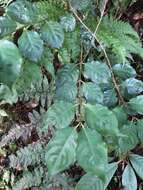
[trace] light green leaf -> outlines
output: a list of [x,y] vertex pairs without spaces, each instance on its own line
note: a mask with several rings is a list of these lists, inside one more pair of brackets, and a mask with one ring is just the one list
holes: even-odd
[[129,158],[132,165],[134,169],[140,178],[143,179],[143,157],[139,155],[135,154],[131,154]]
[[115,173],[117,169],[118,165],[118,164],[114,162],[115,163],[108,164],[106,168],[106,180],[104,185],[104,189],[106,189],[111,180]]
[[41,36],[44,41],[53,48],[60,48],[62,45],[64,41],[64,33],[62,27],[59,23],[51,21],[47,22],[41,29]]
[[60,23],[62,27],[63,27],[66,32],[70,32],[74,31],[76,25],[76,21],[75,17],[71,14],[66,14],[66,15],[60,18]]
[[92,173],[88,173],[83,176],[78,183],[76,187],[76,190],[89,190],[90,187],[90,190],[104,190],[106,189],[114,174],[117,169],[117,163],[111,163],[110,165],[109,163],[105,169],[106,175],[106,179],[105,184],[102,180]]
[[82,93],[84,97],[85,97],[87,102],[93,104],[100,103],[98,104],[103,104],[103,93],[100,87],[97,85],[91,82],[86,82],[88,83],[84,83],[82,87]]
[[128,164],[125,169],[122,176],[122,183],[124,190],[137,190],[137,181],[136,176],[133,169],[132,168],[129,164]]
[[14,21],[8,17],[6,16],[0,16],[0,37],[2,37],[6,35],[10,34],[16,30],[16,26],[17,26],[15,21]]
[[22,58],[20,54],[18,49],[15,44],[14,45],[11,41],[5,40],[0,40],[0,83],[4,83],[11,86],[18,76],[20,72],[20,70],[22,63]]
[[104,190],[104,185],[101,179],[100,179],[95,175],[92,174],[92,173],[88,173],[86,174],[81,178],[76,187],[75,190]]
[[128,118],[127,115],[127,113],[126,113],[124,108],[122,107],[117,106],[117,107],[112,110],[114,114],[115,114],[118,121],[119,127],[120,127],[126,123]]
[[9,115],[2,109],[0,109],[0,117],[5,117]]
[[105,83],[109,82],[110,77],[111,79],[111,74],[109,69],[107,65],[104,63],[96,61],[93,61],[85,63],[84,74],[85,78],[89,79],[96,83],[97,84]]
[[16,90],[14,88],[10,89],[7,85],[1,84],[0,87],[0,99],[1,103],[4,102],[2,103],[7,103],[12,104],[17,102],[18,100],[18,96]]
[[84,128],[79,134],[78,140],[77,155],[77,160],[80,166],[87,172],[91,172],[95,174],[104,179],[105,179],[105,167],[108,163],[107,154],[107,148],[102,140],[102,139],[99,133],[92,129],[88,128]]
[[130,150],[134,148],[135,148],[135,146],[139,143],[137,134],[136,127],[134,124],[131,123],[127,125],[124,125],[120,132],[125,136],[123,138],[122,136],[119,140],[119,148],[122,153],[126,153]]
[[119,79],[124,80],[129,78],[136,77],[136,72],[134,68],[128,64],[116,64],[113,66],[113,70],[115,74],[115,75],[119,77]]
[[85,120],[88,126],[92,128],[97,130],[102,135],[108,136],[109,135],[113,136],[115,135],[119,135],[118,122],[116,117],[113,112],[108,109],[108,108],[101,105],[94,105],[86,104],[85,107]]
[[128,104],[128,107],[133,113],[138,114],[136,113],[143,114],[143,95],[140,95],[136,97],[131,99]]
[[57,174],[59,172],[64,170],[74,163],[76,159],[76,150],[77,142],[76,144],[77,138],[77,132],[72,128],[66,128],[57,131],[54,137],[49,143],[47,147],[47,151],[46,154],[45,159],[48,169],[48,173],[51,175]]
[[29,60],[34,61],[36,62],[40,60],[43,52],[43,42],[40,38],[40,36],[37,32],[33,31],[24,31],[18,41],[18,44],[19,48],[23,55],[24,56],[29,59]]
[[49,126],[55,126],[57,128],[64,128],[68,126],[69,126],[69,125],[73,119],[75,114],[75,106],[71,103],[60,101],[55,103],[54,103],[48,110],[43,117],[42,128],[42,130],[46,131],[47,130]]

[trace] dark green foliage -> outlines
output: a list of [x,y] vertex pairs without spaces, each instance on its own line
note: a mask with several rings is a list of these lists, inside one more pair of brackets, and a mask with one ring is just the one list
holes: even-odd
[[[63,189],[70,190],[74,189],[79,190],[86,190],[90,189],[105,190],[110,182],[120,164],[125,165],[122,178],[122,184],[125,189],[137,190],[135,170],[138,176],[143,180],[142,156],[134,154],[135,147],[143,142],[143,122],[142,118],[143,112],[143,82],[138,76],[138,70],[136,71],[133,56],[135,54],[143,58],[143,49],[138,34],[129,24],[117,19],[112,15],[116,8],[109,11],[111,14],[103,17],[98,28],[97,25],[100,19],[96,10],[98,10],[100,15],[105,2],[101,1],[96,2],[92,0],[76,1],[78,0],[53,0],[37,1],[18,0],[10,2],[3,2],[4,12],[0,18],[0,63],[0,99],[4,105],[3,109],[8,109],[8,114],[10,104],[14,103],[15,109],[11,111],[14,115],[18,105],[24,103],[25,107],[20,109],[23,111],[26,108],[25,114],[27,119],[20,120],[18,115],[13,124],[8,128],[2,126],[2,132],[0,131],[0,158],[8,161],[2,165],[2,174],[0,178],[0,188],[10,188],[14,190],[34,189],[43,190]],[[7,115],[0,114],[0,119],[4,122],[14,119],[11,113],[9,119]],[[71,172],[73,165],[76,171],[80,170],[80,174],[72,175]],[[127,6],[133,2],[126,1],[125,6]]]

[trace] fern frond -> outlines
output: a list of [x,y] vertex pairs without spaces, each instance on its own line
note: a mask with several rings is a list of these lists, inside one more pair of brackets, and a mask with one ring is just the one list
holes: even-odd
[[9,156],[10,163],[10,167],[13,168],[26,168],[30,165],[38,164],[39,163],[43,160],[44,160],[44,156],[45,154],[42,143],[40,141],[36,141],[38,142],[30,144],[29,145],[23,148],[22,148],[16,152],[16,155],[13,154]]
[[28,139],[31,135],[31,131],[34,126],[30,125],[20,125],[16,124],[9,130],[8,134],[7,134],[3,136],[2,137],[0,141],[0,148],[1,148],[15,141],[16,139],[17,141],[20,137],[23,141],[27,141],[25,140]]
[[[99,27],[96,35],[99,40],[104,46],[107,49],[112,50],[112,53],[115,55],[118,62],[119,63],[127,62],[127,58],[131,58],[131,54],[136,54],[143,58],[143,50],[141,42],[139,37],[137,33],[132,27],[129,23],[126,23],[122,21],[114,19],[111,17],[104,17],[102,22]],[[96,21],[92,19],[90,23],[90,20],[91,16],[89,16],[89,17],[86,21],[87,26],[92,30],[94,31],[97,25],[97,23]]]
[[126,58],[129,58],[131,53],[137,54],[143,58],[143,52],[142,45],[140,41],[140,39],[138,35],[130,25],[121,21],[115,20],[112,18],[105,17],[102,22],[97,33],[97,36],[100,41],[108,47],[111,48],[113,52],[121,62],[125,62]]
[[33,169],[35,170],[33,172],[27,171],[23,173],[23,177],[18,181],[16,182],[12,188],[12,190],[19,190],[28,189],[34,186],[35,187],[40,185],[42,181],[42,179],[44,172],[43,168],[42,167],[40,168]]

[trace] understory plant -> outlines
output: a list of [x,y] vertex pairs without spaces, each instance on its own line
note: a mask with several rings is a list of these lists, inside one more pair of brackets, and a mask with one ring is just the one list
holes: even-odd
[[[0,19],[0,95],[1,105],[10,104],[14,104],[19,101],[23,101],[27,102],[32,100],[37,105],[39,105],[39,109],[31,112],[28,116],[30,122],[21,124],[17,122],[12,123],[6,128],[2,126],[4,133],[0,133],[1,137],[0,144],[0,154],[7,162],[3,164],[0,169],[1,174],[0,179],[0,188],[17,190],[32,189],[44,190],[49,189],[66,189],[87,190],[91,189],[102,190],[107,189],[111,180],[115,183],[114,177],[120,169],[122,174],[119,180],[121,186],[125,189],[137,190],[137,178],[143,180],[143,156],[136,153],[136,147],[142,148],[143,136],[143,82],[138,76],[137,72],[134,66],[134,55],[143,58],[143,49],[140,39],[138,35],[131,25],[115,18],[112,15],[104,14],[107,2],[88,0],[71,0],[67,1],[57,0],[38,1],[17,0],[1,2],[2,8]],[[72,167],[78,168],[81,172],[72,179],[69,172]],[[4,110],[0,110],[0,118],[9,117]],[[36,137],[31,140],[34,132]],[[132,2],[127,2],[128,7]]]

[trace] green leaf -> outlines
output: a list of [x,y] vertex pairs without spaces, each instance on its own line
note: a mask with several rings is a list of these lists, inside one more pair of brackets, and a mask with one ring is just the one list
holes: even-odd
[[127,115],[127,113],[126,113],[124,108],[122,107],[117,106],[117,107],[112,110],[114,114],[115,114],[118,121],[119,127],[120,127],[126,123],[128,118]]
[[105,83],[109,82],[110,77],[111,79],[111,74],[109,69],[108,66],[104,63],[97,61],[93,61],[85,63],[84,74],[85,78],[86,78],[91,80],[97,84]]
[[128,64],[115,64],[113,67],[114,74],[120,78],[118,79],[124,80],[129,78],[136,77],[136,72],[134,68]]
[[83,176],[78,183],[76,187],[76,190],[87,190],[91,189],[96,190],[104,190],[106,189],[114,174],[117,169],[117,163],[111,163],[110,165],[109,163],[105,169],[106,175],[106,179],[105,184],[102,180],[92,173],[88,173]]
[[78,58],[80,54],[80,31],[77,27],[76,30],[72,32],[66,33],[65,34],[65,38],[63,46],[63,48],[67,50],[69,57],[70,60],[71,58],[71,62],[77,62],[78,60]]
[[36,62],[40,60],[43,52],[43,42],[40,38],[40,36],[37,32],[33,31],[24,31],[18,41],[18,44],[19,48],[23,55],[24,56],[29,59],[29,60],[34,61]]
[[140,95],[136,97],[131,99],[128,104],[128,107],[133,113],[138,114],[136,113],[143,114],[143,95]]
[[5,40],[0,40],[0,83],[4,83],[11,86],[18,76],[20,72],[20,70],[22,63],[22,58],[20,54],[18,49],[15,44],[14,45],[11,41]]
[[8,17],[6,16],[0,16],[0,37],[2,37],[6,35],[10,34],[15,31],[17,26],[15,21],[14,21]]
[[143,163],[142,165],[143,161],[143,157],[139,155],[135,154],[131,154],[129,158],[132,165],[134,169],[140,178],[143,179]]
[[82,87],[82,93],[84,97],[85,97],[87,102],[93,104],[100,103],[98,104],[103,104],[103,93],[100,87],[97,85],[91,82],[86,82],[88,83],[84,83]]
[[30,11],[31,7],[32,6],[30,2],[23,0],[25,1],[16,1],[12,3],[7,7],[6,11],[9,16],[16,21],[22,23],[22,24],[26,24],[27,22],[27,24],[32,22],[32,19]]
[[140,94],[142,91],[143,93],[143,82],[139,80],[134,78],[129,78],[131,79],[128,79],[121,84],[121,86],[124,92],[125,97],[126,96],[130,95],[131,97],[131,95],[134,96]]
[[53,48],[59,48],[63,45],[64,39],[64,33],[62,27],[59,23],[51,21],[47,22],[41,29],[41,36],[42,38],[46,43]]
[[17,102],[18,100],[18,96],[16,90],[12,88],[10,91],[10,89],[7,85],[1,84],[0,87],[0,101],[6,103],[12,104]]
[[110,135],[112,136],[119,135],[118,122],[116,117],[113,112],[108,109],[108,108],[101,105],[94,105],[86,104],[85,107],[85,120],[88,126],[92,128],[97,130],[102,135],[108,136]]
[[14,85],[14,86],[19,94],[19,95],[23,93],[28,89],[32,88],[32,86],[37,84],[41,82],[42,84],[42,77],[41,68],[36,64],[32,63],[28,61],[26,61],[22,66],[21,71],[18,78],[17,79]]
[[107,148],[102,140],[102,139],[99,133],[92,129],[88,128],[85,128],[80,131],[78,139],[77,156],[77,160],[80,166],[87,172],[91,172],[95,174],[104,179],[105,179],[105,166],[106,166],[108,162],[107,155]]
[[118,164],[114,162],[115,163],[108,164],[106,168],[106,180],[104,185],[104,189],[106,189],[111,180],[115,173],[117,169],[118,165]]
[[128,164],[125,169],[122,176],[122,183],[124,190],[137,190],[137,181],[136,176],[133,169],[132,168],[129,164]]
[[77,95],[77,86],[75,82],[67,82],[63,84],[64,85],[58,86],[56,87],[55,98],[54,96],[55,100],[69,102],[75,102]]
[[71,103],[60,101],[55,103],[48,109],[48,110],[43,117],[42,130],[46,131],[47,130],[49,126],[53,126],[53,125],[57,128],[64,128],[68,126],[69,126],[69,125],[74,118],[75,112],[75,106]]
[[51,139],[47,147],[47,150],[45,158],[46,163],[48,167],[48,173],[51,175],[53,175],[61,171],[65,170],[69,166],[75,162],[76,158],[76,150],[77,142],[76,144],[77,138],[77,132],[72,128],[66,128],[57,131],[53,139]]
[[57,75],[56,82],[56,86],[61,86],[65,83],[70,82],[74,82],[76,83],[78,79],[79,75],[79,70],[77,68],[74,64],[68,64],[70,65],[65,65],[60,69],[58,70]]
[[119,148],[122,153],[125,153],[134,148],[135,148],[139,141],[138,140],[137,132],[136,130],[136,126],[134,124],[130,123],[131,124],[125,125],[124,124],[123,128],[121,128],[121,132],[124,136],[125,137],[121,137],[119,140]]
[[60,70],[59,69],[57,73],[56,84],[56,92],[55,99],[60,100],[62,100],[68,102],[74,102],[76,100],[77,94],[77,83],[79,72],[74,64],[70,64],[68,65],[64,65]]
[[103,94],[103,105],[109,107],[109,108],[113,107],[117,104],[118,100],[117,94],[114,88],[106,90],[105,90]]
[[101,179],[100,179],[95,175],[92,174],[92,173],[88,173],[86,174],[81,178],[76,187],[75,190],[90,190],[88,189],[93,190],[104,190],[104,185]]
[[76,21],[75,17],[71,14],[66,14],[66,15],[60,18],[60,23],[63,28],[66,32],[70,32],[74,31],[76,25]]

